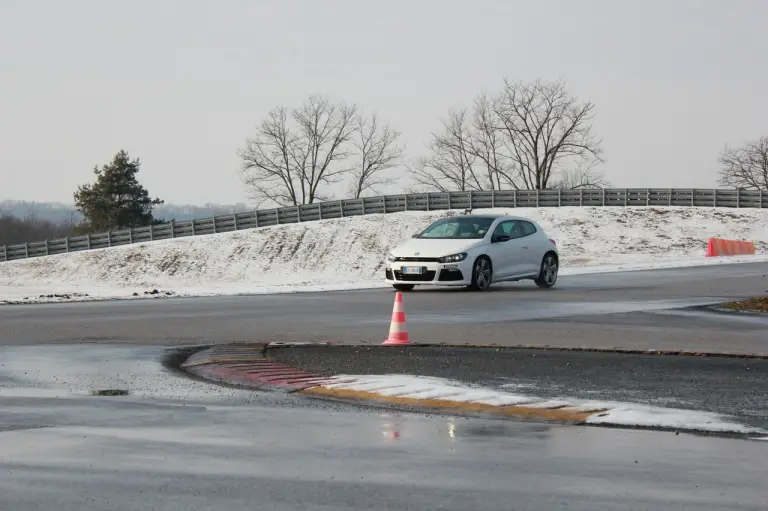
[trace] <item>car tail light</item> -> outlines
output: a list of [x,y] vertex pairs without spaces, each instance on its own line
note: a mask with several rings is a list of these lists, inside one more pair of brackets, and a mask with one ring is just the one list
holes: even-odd
[[549,240],[553,245],[557,246],[557,243],[555,239],[549,238]]

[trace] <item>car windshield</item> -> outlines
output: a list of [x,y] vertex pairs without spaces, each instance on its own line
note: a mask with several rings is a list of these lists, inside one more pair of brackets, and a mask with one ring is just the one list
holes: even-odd
[[432,224],[418,236],[418,238],[439,239],[481,239],[485,236],[494,220],[494,218],[473,217],[471,218],[450,218],[442,219]]

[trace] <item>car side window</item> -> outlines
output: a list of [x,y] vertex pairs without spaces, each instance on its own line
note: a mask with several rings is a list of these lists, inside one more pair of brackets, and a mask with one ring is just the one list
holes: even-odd
[[499,223],[494,231],[494,236],[506,235],[507,236],[513,237],[512,233],[514,226],[515,221],[503,221]]
[[537,228],[531,223],[526,221],[509,220],[499,223],[494,232],[494,236],[503,235],[509,236],[512,239],[517,239],[525,237],[535,233]]
[[524,236],[528,236],[533,234],[537,232],[535,225],[530,222],[524,221],[520,221],[519,223],[521,224],[523,233]]

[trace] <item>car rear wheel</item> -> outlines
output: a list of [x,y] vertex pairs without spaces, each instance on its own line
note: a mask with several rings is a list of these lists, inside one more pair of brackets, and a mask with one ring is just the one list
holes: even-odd
[[487,257],[481,255],[475,262],[473,266],[472,278],[472,282],[469,287],[471,289],[481,291],[487,290],[491,286],[493,272],[491,262]]
[[394,283],[393,288],[398,291],[410,291],[414,289],[415,285],[411,284],[395,284]]
[[543,257],[539,276],[534,281],[539,288],[550,288],[554,286],[557,280],[559,267],[558,261],[555,255],[550,252]]

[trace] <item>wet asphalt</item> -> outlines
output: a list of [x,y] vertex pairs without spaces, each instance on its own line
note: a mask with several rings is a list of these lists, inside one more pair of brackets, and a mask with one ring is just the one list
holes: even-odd
[[[60,511],[143,510],[170,511],[214,509],[224,511],[261,509],[273,511],[388,510],[584,510],[764,510],[768,505],[765,483],[768,442],[705,437],[661,432],[583,428],[500,420],[390,412],[331,404],[291,395],[234,390],[184,379],[162,367],[165,350],[155,347],[80,345],[0,348],[0,509],[23,511],[54,509]],[[93,397],[89,390],[118,387],[130,391],[126,397]]]
[[[528,281],[499,286],[484,294],[462,290],[417,290],[404,296],[409,333],[414,341],[428,343],[523,345],[644,349],[673,349],[746,352],[768,354],[768,318],[706,313],[695,307],[768,293],[768,262],[604,274],[561,276],[555,289],[541,290]],[[391,288],[359,291],[195,298],[166,298],[103,302],[0,306],[0,344],[32,345],[37,343],[118,342],[165,345],[173,344],[288,341],[328,341],[378,344],[387,336],[393,301]]]
[[631,402],[678,408],[686,408],[735,415],[745,424],[768,429],[768,360],[683,356],[668,356],[503,348],[487,349],[443,347],[377,347],[308,346],[292,348],[284,347],[269,349],[268,357],[320,375],[408,374],[440,377],[506,389],[513,393],[550,398],[573,398]]

